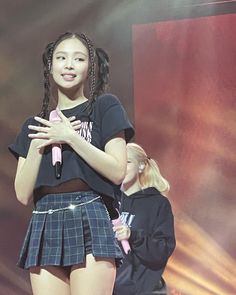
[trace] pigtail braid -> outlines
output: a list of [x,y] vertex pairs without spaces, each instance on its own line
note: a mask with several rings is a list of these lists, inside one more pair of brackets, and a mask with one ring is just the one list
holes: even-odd
[[98,80],[96,85],[95,92],[96,96],[97,96],[105,92],[107,88],[109,77],[109,57],[105,51],[101,48],[97,48],[96,51],[96,53],[98,61]]
[[39,115],[43,118],[45,118],[48,116],[49,112],[50,92],[50,73],[52,61],[52,57],[54,48],[54,42],[50,42],[46,47],[44,52],[42,56],[43,61],[43,65],[44,83],[44,97],[41,111]]
[[89,82],[89,103],[87,108],[88,110],[88,116],[90,117],[91,114],[93,109],[93,104],[96,98],[95,88],[96,86],[96,71],[95,56],[95,52],[94,47],[92,42],[85,34],[81,33],[79,36],[84,39],[87,45],[89,56],[89,62],[90,60],[88,76]]

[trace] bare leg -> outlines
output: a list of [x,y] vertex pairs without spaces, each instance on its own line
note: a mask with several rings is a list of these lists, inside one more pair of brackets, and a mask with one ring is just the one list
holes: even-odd
[[68,277],[69,273],[68,269],[55,266],[48,266],[46,267],[36,267],[30,268],[30,277],[33,293],[33,295],[70,295],[70,290],[69,279]]
[[71,270],[70,280],[71,288],[71,295],[111,295],[113,289],[115,278],[116,272],[116,268],[115,264],[114,259],[104,258],[95,258],[92,254],[86,255],[86,263],[84,264],[73,266]]

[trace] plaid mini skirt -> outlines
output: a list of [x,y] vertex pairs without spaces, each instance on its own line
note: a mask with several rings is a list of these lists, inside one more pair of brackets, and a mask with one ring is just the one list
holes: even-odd
[[34,266],[45,266],[49,265],[60,266],[70,266],[79,264],[84,262],[86,254],[92,253],[94,257],[114,258],[117,266],[119,266],[123,257],[114,233],[108,211],[101,197],[93,191],[88,191],[84,192],[79,192],[55,194],[47,194],[36,203],[20,254],[17,265],[22,268],[27,269]]

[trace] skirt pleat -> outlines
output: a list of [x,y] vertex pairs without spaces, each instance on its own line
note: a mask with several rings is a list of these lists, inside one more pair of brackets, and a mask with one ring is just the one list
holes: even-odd
[[65,227],[64,228],[64,244],[63,248],[64,252],[63,257],[63,265],[72,265],[76,264],[81,263],[84,261],[85,252],[84,245],[83,230],[81,216],[81,207],[77,207],[74,211],[69,211],[65,212],[65,218],[66,222],[64,222]]
[[96,257],[114,258],[118,267],[122,258],[122,254],[114,234],[111,221],[107,209],[101,198],[91,201],[99,195],[91,191],[92,192],[83,192],[56,194],[46,195],[36,203],[35,211],[39,212],[64,208],[74,204],[76,207],[72,209],[61,210],[51,213],[42,213],[33,214],[25,238],[17,265],[22,268],[27,269],[34,266],[44,266],[49,265],[66,266],[70,266],[83,263],[87,254],[91,253]]
[[32,218],[31,218],[26,234],[23,245],[22,246],[20,254],[20,258],[17,263],[17,266],[24,268],[26,264],[27,266],[27,261],[29,250],[30,237],[32,230]]
[[40,247],[42,238],[42,234],[43,234],[46,216],[47,215],[42,215],[37,217],[39,218],[34,222],[34,220],[31,221],[32,224],[31,227],[30,231],[27,238],[29,240],[28,244],[28,248],[26,252],[25,250],[25,255],[28,253],[26,260],[26,265],[30,264],[37,265],[40,252]]
[[61,261],[61,257],[63,246],[62,234],[63,224],[63,219],[64,211],[60,211],[56,213],[58,214],[46,214],[44,229],[41,241],[41,245],[40,247],[41,251],[41,255],[39,257],[40,265],[60,265]]

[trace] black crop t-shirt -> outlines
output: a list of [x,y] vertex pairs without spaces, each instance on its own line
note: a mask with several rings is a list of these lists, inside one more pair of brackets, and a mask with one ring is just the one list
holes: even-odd
[[[124,131],[127,143],[134,135],[134,130],[127,116],[127,114],[117,97],[111,94],[103,94],[97,98],[94,104],[94,108],[89,121],[85,111],[87,104],[87,102],[81,104],[70,109],[62,110],[63,114],[67,117],[76,116],[77,120],[81,120],[82,126],[78,132],[82,137],[93,145],[102,150],[104,150],[105,144],[118,133]],[[40,167],[39,172],[35,186],[35,190],[43,186],[56,186],[62,183],[70,180],[79,178],[86,182],[90,188],[97,192],[109,197],[114,198],[114,190],[118,187],[99,174],[90,166],[67,144],[62,144],[62,170],[60,179],[56,179],[54,168],[52,164],[52,159],[51,146],[45,148]],[[26,158],[31,140],[28,135],[32,130],[28,129],[28,125],[38,125],[38,123],[32,116],[25,121],[22,127],[21,131],[16,138],[15,142],[9,146],[9,149],[17,159],[20,157]]]

